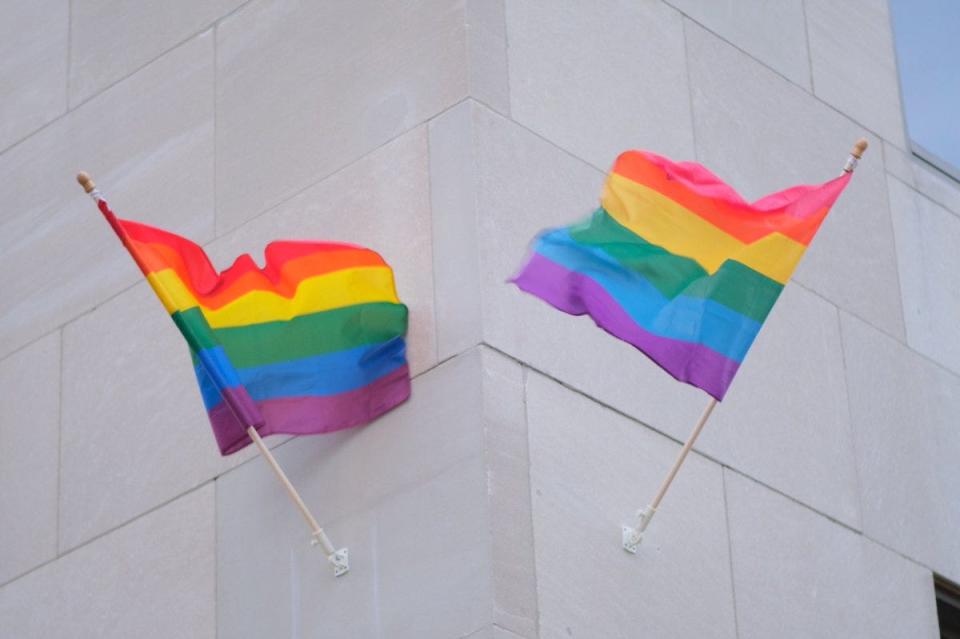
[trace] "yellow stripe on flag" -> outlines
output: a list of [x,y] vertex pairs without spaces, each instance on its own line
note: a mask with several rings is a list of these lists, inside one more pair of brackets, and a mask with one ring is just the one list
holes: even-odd
[[611,174],[608,178],[602,199],[602,206],[617,222],[648,242],[659,246],[673,254],[693,259],[711,274],[715,273],[726,260],[735,260],[782,284],[786,284],[807,247],[777,231],[751,243],[746,243],[732,236],[661,193],[617,174]]
[[399,303],[396,293],[391,269],[387,267],[356,267],[305,279],[301,282],[293,298],[287,298],[268,291],[257,290],[251,291],[216,309],[206,308],[186,287],[172,268],[148,274],[147,278],[168,312],[182,311],[199,306],[212,329],[276,321],[284,321],[299,316],[354,305],[375,302]]

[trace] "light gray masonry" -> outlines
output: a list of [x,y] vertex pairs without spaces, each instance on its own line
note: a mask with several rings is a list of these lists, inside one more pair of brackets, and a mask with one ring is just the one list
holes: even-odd
[[[910,156],[903,124],[887,4],[882,0],[742,0],[362,0],[354,2],[45,0],[0,3],[0,169],[5,187],[0,217],[0,638],[364,639],[936,638],[932,574],[960,580],[960,187]],[[620,549],[620,525],[651,497],[708,398],[583,319],[562,314],[508,285],[536,231],[576,220],[596,206],[605,173],[619,151],[640,147],[705,164],[751,199],[792,184],[821,182],[837,174],[853,141],[862,135],[872,143],[867,155],[769,319],[741,372],[667,496],[636,557]],[[376,248],[395,268],[399,295],[410,308],[409,356],[414,375],[412,400],[367,427],[317,437],[273,438],[268,442],[336,544],[350,548],[352,571],[335,580],[297,514],[255,450],[219,457],[195,387],[187,349],[138,272],[72,178],[79,168],[92,172],[120,214],[180,232],[202,244],[219,268],[279,237],[347,241]]]

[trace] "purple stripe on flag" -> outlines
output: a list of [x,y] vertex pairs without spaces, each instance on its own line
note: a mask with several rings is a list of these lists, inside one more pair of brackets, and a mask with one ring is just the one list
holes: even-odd
[[220,393],[224,400],[230,411],[243,426],[244,430],[250,426],[261,427],[264,423],[264,419],[257,406],[244,386],[240,386],[228,388],[222,389]]
[[[278,398],[255,402],[266,423],[257,430],[262,437],[274,434],[285,434],[298,435],[328,433],[367,423],[405,401],[410,395],[409,367],[405,365],[359,389],[330,396],[309,396]],[[236,418],[225,401],[208,412],[215,437],[223,455],[229,455],[252,443],[244,427]],[[271,424],[282,424],[281,428],[273,429]]]
[[640,327],[612,297],[594,280],[587,275],[567,269],[535,251],[523,271],[512,280],[519,288],[542,299],[558,309],[573,315],[589,314],[598,326],[638,348],[677,380],[695,385],[721,401],[738,368],[738,363],[698,343],[675,340],[654,335]]

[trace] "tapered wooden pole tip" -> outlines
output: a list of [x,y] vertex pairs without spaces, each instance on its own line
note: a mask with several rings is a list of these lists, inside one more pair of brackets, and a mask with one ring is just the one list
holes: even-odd
[[77,174],[76,178],[78,183],[83,187],[86,193],[92,192],[96,187],[95,183],[89,174],[82,171]]
[[852,151],[851,149],[851,154],[858,159],[861,159],[865,151],[869,145],[867,139],[861,137],[854,145]]

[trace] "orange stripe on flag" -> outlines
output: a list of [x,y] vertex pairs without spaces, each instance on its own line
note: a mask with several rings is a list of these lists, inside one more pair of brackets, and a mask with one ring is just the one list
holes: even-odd
[[784,208],[760,211],[745,201],[741,203],[732,199],[732,191],[726,184],[717,190],[725,193],[705,194],[699,193],[676,177],[668,175],[666,170],[641,153],[627,152],[618,157],[613,172],[629,180],[656,191],[730,235],[746,243],[751,243],[775,232],[790,238],[806,246],[812,239],[828,211],[828,207],[819,207],[811,211],[789,211]]
[[181,253],[172,246],[162,243],[142,242],[131,239],[130,244],[142,263],[150,272],[155,273],[168,269],[173,270],[190,292],[206,309],[218,309],[252,291],[266,291],[291,299],[296,293],[298,285],[305,279],[350,268],[385,266],[381,257],[374,252],[366,250],[348,250],[318,253],[290,259],[280,264],[279,271],[266,275],[248,255],[242,256],[224,275],[221,283],[212,290],[202,292]]

